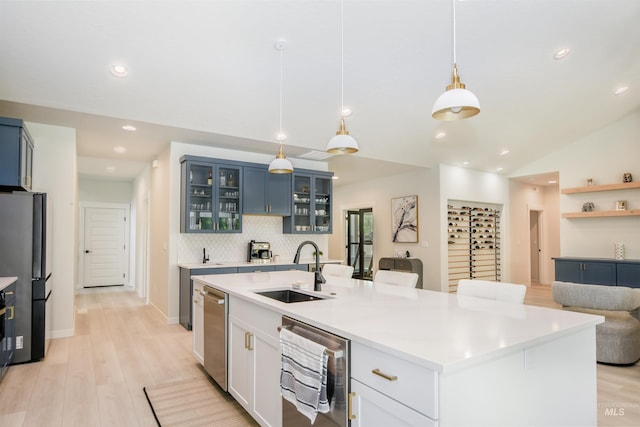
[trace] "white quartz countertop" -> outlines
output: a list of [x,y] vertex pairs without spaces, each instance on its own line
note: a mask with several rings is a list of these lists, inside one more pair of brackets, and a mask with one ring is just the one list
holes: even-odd
[[253,291],[289,287],[296,281],[306,283],[313,291],[313,273],[298,271],[251,273],[193,276],[193,280],[209,285],[236,297],[244,299],[349,339],[356,341],[442,373],[451,372],[539,344],[587,328],[593,327],[604,320],[601,316],[597,316],[561,310],[482,299],[426,290],[405,288],[366,281],[327,276],[320,293],[333,298],[288,304],[256,294]]
[[5,288],[13,283],[17,280],[17,277],[0,277],[0,291],[4,290]]
[[[261,266],[259,265],[289,265],[294,264],[293,259],[293,255],[289,258],[283,259],[281,256],[277,262],[254,263],[245,261],[243,262],[229,262],[185,263],[178,263],[179,268],[197,269],[220,268],[231,267]],[[320,258],[320,264],[331,263],[342,263],[344,260],[334,259],[326,259]],[[299,264],[315,264],[315,258],[300,259]]]

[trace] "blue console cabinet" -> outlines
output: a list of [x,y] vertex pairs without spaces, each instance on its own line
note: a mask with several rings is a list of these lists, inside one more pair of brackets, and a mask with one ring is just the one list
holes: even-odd
[[633,287],[640,288],[640,260],[624,260],[589,258],[563,258],[553,258],[555,261],[555,280],[575,283]]

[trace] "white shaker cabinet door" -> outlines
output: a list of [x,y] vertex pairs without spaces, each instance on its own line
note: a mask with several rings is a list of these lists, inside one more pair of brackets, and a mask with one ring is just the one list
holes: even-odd
[[192,309],[193,317],[192,329],[193,351],[194,355],[200,364],[204,366],[204,317],[203,296],[199,293],[203,289],[203,285],[194,281],[193,284]]
[[253,401],[253,386],[252,381],[254,374],[253,369],[253,354],[251,348],[251,335],[240,321],[229,315],[228,353],[229,357],[228,375],[229,383],[229,392],[244,408],[247,412],[252,413],[251,405]]
[[392,427],[411,426],[436,427],[439,423],[411,409],[352,378],[351,383],[352,401],[352,415],[356,416],[351,421],[351,427]]

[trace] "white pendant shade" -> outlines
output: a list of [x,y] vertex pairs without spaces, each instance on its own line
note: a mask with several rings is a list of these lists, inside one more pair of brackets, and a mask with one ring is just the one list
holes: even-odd
[[279,151],[275,159],[270,162],[268,170],[270,173],[281,174],[293,173],[293,168],[292,163],[288,160],[284,154],[282,145],[280,145]]
[[439,96],[434,105],[432,112],[433,118],[448,121],[462,119],[472,117],[480,112],[480,107],[478,98],[470,91],[466,89],[449,89]]
[[331,138],[327,146],[326,151],[333,154],[349,154],[357,152],[360,149],[355,139],[349,135],[349,132],[345,129],[344,117],[341,117],[340,128],[336,133],[336,135]]
[[432,117],[436,119],[448,121],[468,118],[474,116],[480,112],[480,107],[478,98],[470,91],[466,89],[464,84],[460,82],[460,78],[457,69],[457,65],[454,63],[452,71],[451,84],[447,86],[446,90],[436,101],[432,110]]

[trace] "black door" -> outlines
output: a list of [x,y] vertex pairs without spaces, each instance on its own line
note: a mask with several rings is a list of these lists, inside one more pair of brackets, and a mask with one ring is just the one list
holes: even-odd
[[354,266],[354,271],[353,278],[368,280],[372,280],[373,274],[373,215],[372,208],[366,208],[357,210],[348,211],[347,216],[347,253],[349,265]]

